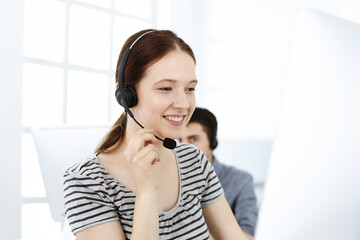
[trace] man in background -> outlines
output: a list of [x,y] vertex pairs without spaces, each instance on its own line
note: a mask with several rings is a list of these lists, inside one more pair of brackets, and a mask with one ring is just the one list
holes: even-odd
[[239,225],[248,238],[252,240],[254,236],[258,213],[257,203],[253,183],[252,175],[247,172],[222,163],[212,154],[218,144],[217,139],[217,121],[215,116],[211,112],[206,109],[197,107],[194,112],[188,124],[185,128],[179,141],[185,143],[193,144],[201,150],[206,156],[209,162],[212,164],[215,171],[224,190],[225,196]]

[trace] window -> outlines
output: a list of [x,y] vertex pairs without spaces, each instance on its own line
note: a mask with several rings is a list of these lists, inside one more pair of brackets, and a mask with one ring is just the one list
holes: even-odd
[[95,126],[109,124],[115,121],[122,110],[118,105],[112,94],[115,90],[114,73],[118,54],[126,38],[137,30],[154,27],[153,0],[134,0],[130,1],[118,0],[25,0],[24,23],[24,51],[25,61],[23,67],[23,115],[22,188],[23,203],[22,212],[22,235],[24,239],[60,239],[61,224],[52,221],[42,180],[33,139],[28,130],[32,127],[79,125]]

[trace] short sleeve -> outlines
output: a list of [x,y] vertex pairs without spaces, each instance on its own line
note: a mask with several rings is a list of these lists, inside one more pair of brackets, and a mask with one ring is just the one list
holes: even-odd
[[224,196],[224,192],[222,188],[218,178],[213,168],[213,167],[208,161],[204,154],[200,154],[201,159],[201,163],[202,167],[205,186],[203,191],[202,193],[201,206],[204,207],[210,205],[215,202],[223,196]]
[[63,185],[64,189],[65,213],[73,234],[90,227],[104,223],[110,222],[115,220],[119,220],[118,212],[106,190],[106,188],[100,181],[85,175],[81,175],[78,173],[66,172],[64,175],[64,181]]

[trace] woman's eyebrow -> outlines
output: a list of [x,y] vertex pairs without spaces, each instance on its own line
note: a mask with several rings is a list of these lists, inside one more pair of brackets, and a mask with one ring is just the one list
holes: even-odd
[[[160,80],[158,82],[154,83],[154,85],[166,82],[171,83],[176,83],[177,81],[173,79],[164,79]],[[189,82],[189,83],[193,83],[197,84],[199,82],[195,79],[190,81]]]
[[154,83],[154,85],[166,82],[172,83],[176,82],[176,80],[170,79],[163,79],[161,80],[160,80]]

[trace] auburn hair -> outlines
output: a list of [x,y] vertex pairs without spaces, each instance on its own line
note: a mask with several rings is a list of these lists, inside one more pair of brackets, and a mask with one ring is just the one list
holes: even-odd
[[[119,65],[125,52],[138,37],[147,32],[153,30],[153,31],[140,38],[132,48],[132,50],[127,60],[124,72],[125,84],[136,88],[138,84],[144,76],[147,69],[152,65],[163,57],[168,53],[174,50],[182,50],[191,56],[196,64],[196,60],[193,52],[189,45],[187,44],[173,32],[169,30],[161,30],[147,29],[138,32],[129,37],[124,44],[118,58],[117,66],[115,76],[116,83],[119,69]],[[103,139],[94,153],[109,153],[115,151],[121,144],[124,138],[125,134],[127,117],[125,111],[124,111]]]

